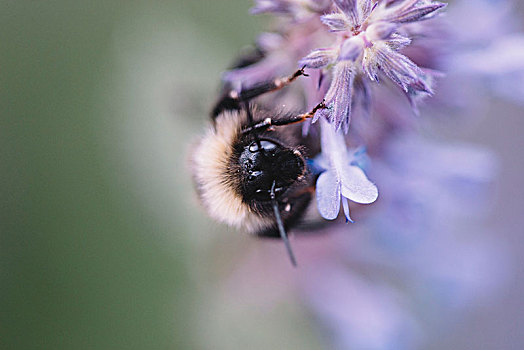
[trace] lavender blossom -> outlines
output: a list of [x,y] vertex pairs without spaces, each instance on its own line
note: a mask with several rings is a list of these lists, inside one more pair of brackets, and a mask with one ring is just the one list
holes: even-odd
[[294,19],[298,19],[309,16],[313,13],[321,11],[330,3],[330,0],[255,0],[255,6],[249,11],[253,14],[270,13],[278,15],[285,15],[293,17]]
[[330,110],[318,112],[332,123],[337,130],[343,125],[346,134],[349,128],[355,76],[362,75],[373,82],[379,82],[379,73],[382,73],[403,89],[406,94],[415,96],[420,94],[431,95],[433,91],[425,72],[399,51],[411,43],[411,39],[401,34],[404,24],[422,21],[433,17],[439,9],[446,7],[443,3],[431,1],[411,0],[374,2],[370,0],[336,0],[336,12],[319,17],[336,37],[334,46],[314,50],[298,62],[310,68],[325,68],[332,71],[332,83],[326,95],[326,102]]
[[346,147],[344,138],[342,132],[335,132],[333,128],[325,121],[321,119],[321,138],[323,153],[317,161],[324,170],[320,175],[316,182],[317,192],[317,205],[320,213],[325,219],[332,220],[338,216],[340,209],[340,202],[342,201],[343,210],[347,221],[353,222],[350,216],[348,200],[358,203],[367,204],[374,202],[378,196],[378,191],[375,185],[369,181],[362,169],[357,164],[357,154],[353,153],[351,157]]

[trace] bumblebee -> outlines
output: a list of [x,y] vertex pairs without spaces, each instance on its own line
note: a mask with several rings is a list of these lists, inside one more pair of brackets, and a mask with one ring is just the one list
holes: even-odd
[[292,264],[296,267],[296,261],[289,242],[287,232],[297,224],[304,214],[311,199],[314,187],[313,175],[308,171],[306,148],[301,143],[301,138],[297,128],[286,127],[301,122],[313,116],[317,110],[325,107],[323,101],[310,111],[303,114],[278,113],[249,102],[257,97],[283,88],[301,76],[307,76],[303,68],[288,76],[270,81],[239,92],[232,89],[226,89],[212,111],[211,115],[212,123],[195,148],[191,158],[193,176],[199,198],[210,216],[214,219],[260,237],[280,237],[284,242]]

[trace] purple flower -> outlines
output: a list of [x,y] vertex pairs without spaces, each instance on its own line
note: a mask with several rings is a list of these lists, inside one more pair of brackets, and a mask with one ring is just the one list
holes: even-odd
[[255,6],[249,11],[253,14],[267,13],[284,14],[288,14],[292,12],[292,8],[294,4],[293,1],[285,0],[257,0]]
[[278,15],[286,15],[296,19],[307,17],[315,13],[320,13],[324,11],[326,7],[330,5],[331,0],[255,0],[255,6],[251,8],[250,12],[253,14],[270,13]]
[[404,25],[433,17],[445,4],[439,2],[422,0],[403,0],[383,2],[375,2],[368,0],[335,0],[336,12],[321,16],[321,20],[337,38],[334,46],[315,50],[300,60],[299,64],[310,68],[331,70],[332,76],[331,86],[326,96],[326,100],[329,110],[317,112],[326,117],[338,130],[343,125],[346,133],[349,129],[353,96],[353,84],[355,77],[361,75],[377,83],[381,72],[404,90],[409,96],[431,95],[433,92],[426,73],[407,57],[399,51],[412,41],[401,33]]
[[336,131],[342,126],[344,127],[344,131],[347,132],[349,125],[351,112],[353,92],[353,81],[355,77],[353,66],[349,64],[338,64],[334,69],[334,78],[325,97],[327,108],[316,113],[314,121],[315,121],[320,117],[325,117],[334,127]]
[[319,166],[325,169],[318,178],[316,184],[317,206],[320,213],[325,219],[332,220],[338,217],[341,200],[346,221],[352,221],[349,211],[349,205],[348,200],[358,203],[365,204],[373,203],[378,198],[378,191],[376,186],[368,180],[363,170],[357,164],[357,159],[354,152],[351,156],[346,147],[344,136],[340,131],[336,132],[326,121],[321,120],[321,135],[322,153],[320,157],[317,161]]

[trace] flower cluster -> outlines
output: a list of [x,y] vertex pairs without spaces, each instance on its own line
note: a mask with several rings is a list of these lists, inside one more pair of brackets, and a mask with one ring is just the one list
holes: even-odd
[[[287,74],[298,67],[306,67],[311,78],[301,80],[302,85],[273,98],[279,103],[302,110],[309,109],[323,99],[328,108],[317,111],[313,119],[305,124],[304,133],[318,138],[321,150],[309,166],[317,174],[316,197],[319,214],[329,221],[337,218],[341,209],[348,221],[352,222],[348,201],[367,205],[378,199],[378,189],[367,175],[379,185],[380,199],[371,209],[357,212],[358,222],[351,226],[352,237],[341,234],[318,239],[310,243],[298,242],[305,272],[283,277],[288,281],[294,277],[304,301],[333,336],[331,340],[337,348],[410,348],[420,340],[422,325],[437,326],[444,313],[434,311],[443,308],[448,311],[475,301],[480,289],[487,294],[504,281],[493,277],[504,270],[503,247],[497,246],[484,237],[480,226],[475,228],[475,242],[456,235],[452,220],[466,209],[482,211],[482,195],[495,174],[495,161],[490,153],[469,145],[453,145],[432,141],[418,135],[418,102],[425,97],[421,115],[457,118],[469,114],[488,96],[499,94],[520,102],[524,101],[524,35],[516,30],[508,2],[484,0],[454,0],[446,10],[447,16],[440,16],[447,4],[429,0],[256,0],[252,12],[276,14],[277,31],[259,36],[258,48],[263,58],[254,64],[227,72],[223,78],[239,88]],[[265,260],[244,265],[246,276],[253,276],[261,265],[273,273],[281,269]],[[331,232],[347,232],[347,226],[334,224],[326,228]]]
[[[439,2],[415,0],[374,2],[370,0],[335,0],[336,12],[321,16],[320,19],[336,37],[334,45],[326,48],[316,49],[298,62],[309,68],[329,68],[333,70],[331,84],[325,98],[329,109],[318,112],[331,122],[337,130],[343,125],[346,133],[348,132],[351,113],[352,99],[355,94],[365,98],[369,96],[367,79],[374,82],[379,82],[379,73],[382,73],[403,89],[405,93],[411,96],[419,94],[432,94],[430,80],[425,72],[399,51],[411,43],[411,39],[401,33],[404,25],[433,17],[445,4]],[[354,84],[355,79],[359,80],[361,84]],[[364,105],[369,105],[370,101],[365,101]]]

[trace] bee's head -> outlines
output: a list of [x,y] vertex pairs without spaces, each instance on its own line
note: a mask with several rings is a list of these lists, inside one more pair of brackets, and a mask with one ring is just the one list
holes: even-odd
[[275,182],[274,193],[277,198],[283,194],[293,184],[304,176],[306,169],[304,158],[298,150],[286,147],[272,140],[264,139],[260,139],[249,143],[244,146],[239,158],[240,170],[242,174],[242,188],[243,196],[245,201],[271,201],[270,195],[273,182]]

